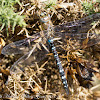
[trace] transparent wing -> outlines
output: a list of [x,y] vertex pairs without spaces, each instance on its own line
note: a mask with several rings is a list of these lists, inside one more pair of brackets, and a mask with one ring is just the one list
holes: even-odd
[[[33,38],[25,38],[27,39],[20,40],[9,44],[3,48],[2,53],[2,54],[6,55],[17,54],[21,54],[28,53],[33,47],[35,43],[34,42],[35,39]],[[32,45],[33,45],[33,46],[32,47]]]
[[97,14],[93,14],[89,16],[82,18],[79,20],[68,22],[64,22],[63,24],[55,26],[54,29],[55,32],[63,32],[61,31],[68,33],[75,33],[73,34],[81,33],[85,33],[91,28],[92,24],[90,23],[94,23],[94,22],[99,20],[100,18],[100,13],[95,13]]
[[[20,72],[24,72],[25,70],[25,68],[29,66],[30,67],[30,66],[33,66],[34,67],[35,66],[35,62],[39,63],[41,61],[44,59],[48,56],[46,54],[48,54],[48,52],[43,47],[42,50],[40,50],[36,48],[33,53],[29,56],[29,54],[30,52],[21,57],[21,58],[18,59],[12,66],[10,69],[11,75],[12,73],[20,73]],[[29,57],[28,56],[29,56]]]

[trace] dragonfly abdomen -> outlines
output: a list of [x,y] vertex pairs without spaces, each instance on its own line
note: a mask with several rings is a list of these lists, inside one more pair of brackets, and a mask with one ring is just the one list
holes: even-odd
[[56,50],[56,47],[54,46],[53,39],[49,39],[48,42],[51,48],[53,55],[54,53],[54,58],[56,59],[57,65],[59,68],[59,72],[64,86],[65,90],[68,96],[69,92],[68,85],[64,71],[64,70],[61,63],[60,59]]

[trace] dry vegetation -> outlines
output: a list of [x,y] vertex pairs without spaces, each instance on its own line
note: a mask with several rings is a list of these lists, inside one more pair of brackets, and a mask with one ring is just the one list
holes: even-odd
[[[0,85],[1,83],[0,92],[0,97],[2,100],[6,99],[15,100],[33,100],[37,99],[42,100],[57,100],[55,99],[62,100],[95,100],[100,99],[100,74],[98,73],[100,68],[100,50],[99,43],[95,45],[90,46],[85,49],[77,49],[76,45],[79,43],[74,40],[67,40],[66,38],[66,44],[61,45],[65,52],[61,51],[62,52],[58,52],[62,62],[68,82],[69,86],[70,94],[66,95],[59,73],[59,71],[56,65],[56,61],[55,61],[53,56],[52,53],[48,54],[46,58],[39,62],[38,61],[33,64],[32,59],[33,61],[33,55],[32,57],[31,55],[29,59],[23,59],[20,66],[25,68],[24,72],[20,71],[19,73],[13,73],[11,74],[9,70],[15,61],[21,57],[23,55],[7,55],[5,56],[1,54],[0,59],[0,65],[1,63],[0,72],[1,72],[0,77]],[[18,16],[13,18],[9,23],[4,24],[0,24],[1,28],[0,30],[1,34],[1,43],[0,50],[2,50],[3,46],[15,41],[21,40],[27,37],[29,37],[41,31],[41,27],[40,18],[39,14],[44,11],[51,15],[51,20],[53,25],[55,26],[61,24],[65,22],[74,21],[81,18],[89,15],[95,13],[100,12],[100,6],[99,2],[88,0],[85,3],[85,0],[68,0],[70,1],[64,0],[23,0],[19,2],[18,2],[13,5],[14,9],[14,12],[18,13],[21,17]],[[95,80],[93,81],[84,79],[79,75],[79,71],[82,70],[80,71],[85,70],[85,67],[89,69],[90,80],[91,79]],[[87,31],[91,32],[95,32],[100,34],[100,25],[98,20],[93,26],[90,30]],[[84,66],[79,67],[79,65],[83,62]],[[84,40],[84,46],[87,42],[87,40]],[[83,75],[86,74],[86,73],[87,72],[83,71]],[[73,48],[77,50],[69,50]],[[42,56],[44,56],[43,52],[39,54],[43,54]],[[36,59],[38,60],[41,55]],[[13,19],[18,19],[19,20],[15,20]],[[80,68],[83,67],[82,69]],[[93,74],[91,73],[94,72]]]

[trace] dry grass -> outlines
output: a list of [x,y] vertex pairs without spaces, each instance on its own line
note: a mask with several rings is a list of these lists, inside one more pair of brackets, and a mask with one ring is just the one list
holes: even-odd
[[[8,77],[4,85],[3,81],[2,84],[3,88],[1,90],[4,92],[1,95],[5,98],[12,100],[32,100],[36,99],[43,100],[57,100],[55,99],[62,100],[93,100],[97,97],[100,98],[100,95],[96,95],[97,91],[99,91],[98,94],[100,94],[100,89],[96,91],[97,88],[100,87],[100,79],[94,81],[96,81],[95,86],[89,89],[82,86],[78,86],[82,83],[80,83],[75,75],[76,74],[78,73],[77,70],[72,67],[70,69],[71,63],[70,65],[71,60],[76,60],[77,63],[83,63],[81,62],[91,61],[91,63],[95,65],[94,70],[95,68],[98,72],[98,64],[100,60],[100,57],[97,56],[96,55],[96,50],[94,59],[92,56],[94,56],[92,48],[88,48],[88,53],[87,51],[85,56],[84,53],[86,51],[82,50],[70,51],[69,47],[76,48],[76,47],[72,45],[76,42],[68,40],[66,40],[67,46],[63,47],[67,52],[60,54],[60,57],[62,61],[62,64],[66,70],[66,75],[68,79],[70,94],[67,96],[64,89],[60,78],[59,71],[57,68],[56,63],[52,54],[48,54],[49,57],[39,63],[32,64],[32,59],[34,58],[27,59],[22,61],[19,66],[21,66],[25,67],[25,69],[23,73],[20,69],[18,73],[13,73],[10,75],[7,74]],[[62,23],[65,21],[72,21],[80,18],[86,16],[85,12],[84,12],[82,4],[85,0],[74,0],[70,1],[62,0],[49,0],[51,1],[43,0],[22,0],[21,5],[15,5],[17,13],[18,12],[20,12],[20,15],[24,15],[26,16],[25,21],[27,25],[27,26],[22,28],[18,26],[16,26],[14,35],[16,39],[12,37],[12,42],[13,40],[15,41],[23,38],[28,37],[34,34],[33,31],[36,31],[36,33],[40,31],[41,31],[40,17],[38,16],[41,12],[45,11],[49,13],[52,17],[51,16],[52,23],[54,26]],[[9,61],[7,57],[2,59],[5,63],[10,63],[8,68],[11,67],[12,63],[19,57],[15,57],[11,56]],[[96,3],[95,5],[94,3],[95,11],[95,12],[99,12],[98,3]],[[30,63],[30,65],[26,65],[25,61]],[[13,35],[9,34],[9,40]],[[5,41],[8,41],[8,38],[4,37]],[[86,56],[88,57],[89,55],[90,59],[86,59]],[[17,34],[21,36],[17,38]],[[0,71],[4,74],[5,71]],[[2,34],[5,36],[5,33]],[[100,56],[99,52],[97,55],[99,55]],[[100,78],[100,75],[97,76]],[[85,85],[85,81],[83,81]],[[90,31],[93,30],[92,28]],[[1,76],[4,77],[5,79],[5,76]],[[90,2],[90,0],[87,1]],[[94,48],[96,48],[95,45]],[[4,60],[7,59],[7,61]],[[24,64],[24,65],[21,64],[25,63]],[[68,61],[65,60],[67,59]]]

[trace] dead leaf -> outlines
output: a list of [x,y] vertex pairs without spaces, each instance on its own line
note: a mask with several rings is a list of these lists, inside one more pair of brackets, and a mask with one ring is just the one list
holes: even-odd
[[10,71],[6,69],[4,69],[0,67],[0,72],[6,75],[10,75]]

